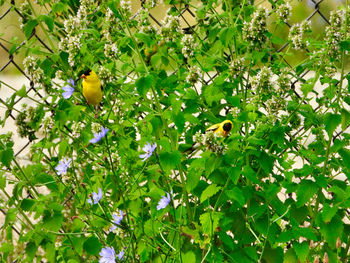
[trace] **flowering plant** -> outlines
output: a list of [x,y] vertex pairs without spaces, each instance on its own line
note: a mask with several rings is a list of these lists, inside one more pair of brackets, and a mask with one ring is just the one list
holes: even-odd
[[[6,211],[6,219],[1,231],[0,257],[5,260],[63,262],[277,262],[317,262],[322,258],[324,262],[347,262],[350,247],[349,206],[350,202],[348,178],[350,173],[349,127],[350,119],[349,75],[348,70],[350,39],[350,10],[349,6],[333,10],[328,17],[322,37],[313,35],[315,28],[310,17],[304,21],[292,21],[297,4],[271,0],[271,8],[253,5],[248,1],[203,1],[197,6],[192,2],[177,0],[164,2],[168,9],[162,20],[154,23],[156,1],[143,1],[140,9],[134,11],[129,1],[40,1],[36,4],[49,12],[39,15],[29,0],[20,7],[22,28],[27,40],[28,55],[22,63],[33,88],[46,95],[38,99],[27,94],[26,89],[17,91],[4,105],[8,108],[5,118],[11,114],[16,97],[26,97],[36,103],[35,107],[24,106],[23,110],[15,113],[19,135],[31,141],[30,164],[21,162],[15,156],[11,135],[0,134],[0,188],[6,199],[1,204]],[[96,109],[87,103],[82,92],[81,73],[88,68],[95,71],[102,82],[103,99]],[[50,55],[30,40],[38,27],[45,36],[44,44]],[[207,131],[208,127],[228,119],[234,125],[222,135],[215,128]],[[185,12],[192,16],[194,23],[183,23]],[[13,238],[14,228],[18,229],[19,239]],[[302,60],[289,58],[301,53]],[[6,187],[13,184],[13,190],[10,195]],[[323,85],[322,91],[318,90],[318,82]]]

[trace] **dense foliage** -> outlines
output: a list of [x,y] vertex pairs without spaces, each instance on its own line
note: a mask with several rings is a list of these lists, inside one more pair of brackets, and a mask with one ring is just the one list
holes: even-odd
[[[18,133],[31,141],[30,165],[21,163],[14,156],[11,134],[0,134],[0,190],[8,199],[0,204],[6,211],[6,220],[1,229],[2,240],[0,250],[2,260],[65,262],[254,262],[345,262],[349,260],[350,158],[348,127],[350,123],[349,77],[346,73],[350,43],[350,7],[331,11],[328,25],[320,38],[312,36],[312,23],[307,20],[292,24],[287,38],[283,39],[275,30],[285,26],[293,9],[290,4],[279,1],[267,9],[244,1],[228,1],[204,0],[200,3],[166,0],[167,12],[161,24],[155,23],[150,14],[158,3],[147,0],[136,13],[128,1],[99,1],[84,0],[38,1],[37,5],[48,11],[38,14],[29,0],[18,8],[22,15],[22,29],[27,39],[27,56],[22,64],[34,87],[45,96],[38,99],[27,94],[25,86],[6,101],[7,110],[3,125],[11,112],[17,116]],[[87,68],[94,70],[103,81],[103,100],[97,112],[83,98],[80,75]],[[203,132],[210,126],[225,120],[233,121],[233,129],[226,138]],[[37,102],[35,107],[25,107],[18,113],[12,108],[18,97],[26,97]],[[291,68],[287,62],[295,53],[303,51],[305,60]],[[30,40],[34,29],[45,36],[46,48]],[[182,15],[184,10],[193,15],[195,22],[187,24]],[[13,225],[20,226],[19,238],[12,230]],[[198,145],[194,152],[187,151],[194,143]],[[322,92],[314,86],[320,82],[323,86]],[[7,191],[9,185],[13,186],[13,192]],[[16,44],[9,52],[16,52]]]

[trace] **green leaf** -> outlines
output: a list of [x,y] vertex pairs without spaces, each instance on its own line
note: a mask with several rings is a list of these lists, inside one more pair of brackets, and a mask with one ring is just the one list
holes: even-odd
[[54,27],[54,22],[53,18],[47,15],[40,15],[38,18],[39,20],[44,21],[50,31],[52,31]]
[[342,50],[349,51],[350,51],[350,40],[344,40],[339,43],[339,44]]
[[298,263],[298,259],[295,252],[293,248],[289,248],[291,249],[288,249],[284,256],[284,259],[283,263]]
[[35,203],[36,202],[32,199],[28,199],[26,198],[22,200],[20,206],[24,211],[30,211],[30,209]]
[[26,254],[27,252],[28,257],[32,259],[33,258],[35,257],[36,252],[38,248],[34,242],[31,242],[27,243],[25,250]]
[[200,222],[202,226],[203,233],[209,235],[207,236],[212,236],[213,233],[216,228],[218,227],[220,218],[223,216],[223,213],[217,212],[209,212],[202,214],[199,219]]
[[283,263],[283,249],[280,247],[276,247],[278,248],[265,248],[262,258],[263,258],[263,261],[261,262],[270,263]]
[[43,226],[45,229],[57,232],[61,227],[62,223],[64,219],[62,214],[60,213],[55,213],[51,214],[49,211],[45,211],[45,214],[42,221],[43,221]]
[[144,76],[140,77],[136,82],[136,85],[138,93],[142,96],[145,96],[149,90],[152,86],[154,81],[154,77],[151,75],[149,75],[145,77]]
[[194,252],[193,251],[189,251],[184,254],[181,254],[182,262],[196,262],[196,256]]
[[6,149],[1,151],[0,154],[0,160],[3,164],[4,165],[8,167],[10,166],[11,162],[12,161],[14,157],[14,153],[12,148],[8,148]]
[[56,2],[58,3],[53,4],[52,8],[52,12],[55,13],[64,12],[62,11],[66,10],[66,5],[61,2]]
[[243,175],[249,180],[254,183],[258,184],[260,183],[257,177],[257,175],[254,171],[250,166],[244,166],[243,171]]
[[226,28],[222,28],[222,29],[219,35],[219,38],[223,45],[226,47],[232,42],[233,38],[233,37],[235,33],[234,29],[227,27]]
[[217,85],[210,85],[204,88],[204,97],[209,106],[211,106],[214,102],[218,102],[225,97],[224,93],[221,90]]
[[329,223],[338,211],[338,207],[336,206],[331,207],[328,203],[325,203],[323,206],[322,213],[321,213],[323,221],[326,223]]
[[29,20],[24,26],[23,31],[27,39],[28,38],[31,36],[31,35],[34,29],[38,23],[39,22],[35,19],[33,20]]
[[235,187],[231,190],[226,190],[225,193],[228,197],[238,202],[242,208],[244,206],[246,201],[243,192],[237,187]]
[[233,96],[231,97],[232,96],[226,98],[227,102],[231,104],[231,105],[235,107],[239,107],[240,105],[240,96]]
[[336,246],[336,242],[337,238],[342,236],[344,227],[342,221],[338,216],[334,216],[330,223],[326,223],[320,222],[320,232],[325,239],[328,244],[328,246],[332,248],[334,250]]
[[20,97],[27,97],[27,94],[26,87],[24,84],[21,89],[17,90],[16,95]]
[[179,151],[175,151],[173,152],[161,152],[159,155],[160,165],[161,163],[162,168],[168,171],[176,168],[178,164],[180,164],[181,157],[181,153]]
[[241,168],[239,167],[229,167],[227,170],[227,172],[230,177],[230,178],[235,185],[236,185],[240,177],[241,173]]
[[260,155],[258,159],[259,164],[260,164],[264,171],[268,174],[272,171],[274,164],[275,159],[267,154],[267,153],[263,151]]
[[91,255],[98,255],[98,254],[100,251],[102,246],[97,237],[93,236],[91,236],[84,242],[83,247],[86,252]]
[[296,193],[297,195],[297,199],[296,206],[299,207],[303,206],[306,203],[315,195],[318,189],[318,187],[316,183],[310,180],[303,180],[298,186],[298,188]]
[[200,202],[202,203],[209,198],[216,194],[216,193],[222,188],[216,185],[217,184],[212,184],[208,186],[202,193],[200,198]]
[[348,112],[345,108],[341,109],[341,127],[343,131],[349,126],[350,122],[350,115],[349,110]]
[[285,44],[286,41],[275,35],[274,34],[271,38],[271,42],[274,44],[281,45]]
[[325,130],[327,131],[329,137],[331,137],[333,133],[337,127],[341,122],[341,116],[337,114],[330,113],[328,112],[324,117]]
[[344,163],[345,167],[350,170],[350,150],[346,149],[347,148],[343,148],[338,151],[338,152],[342,158]]
[[306,261],[307,257],[309,253],[309,244],[305,241],[301,243],[294,242],[293,245],[295,251],[297,256],[301,263]]

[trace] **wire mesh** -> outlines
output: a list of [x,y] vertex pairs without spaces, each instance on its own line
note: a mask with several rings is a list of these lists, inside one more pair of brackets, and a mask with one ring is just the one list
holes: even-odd
[[[52,51],[42,38],[36,33],[37,26],[33,30],[29,38],[23,41],[13,50],[11,50],[8,44],[8,40],[0,39],[0,49],[6,54],[7,60],[3,65],[0,65],[0,74],[6,71],[9,67],[13,66],[19,73],[23,77],[28,80],[29,84],[26,88],[27,96],[37,96],[43,100],[45,94],[35,88],[34,84],[29,77],[24,71],[22,65],[21,56],[18,55],[20,51],[25,48],[26,43],[34,39],[40,44],[41,48],[45,49],[48,53],[52,53]],[[181,8],[173,6],[178,9],[180,18],[182,22],[183,30],[186,34],[195,34],[200,35],[196,31],[196,27],[187,17],[196,18],[195,12],[190,6],[185,5]],[[284,61],[294,73],[296,77],[290,80],[290,87],[296,96],[302,99],[302,95],[298,89],[301,83],[310,78],[311,71],[297,72],[288,60],[284,58]],[[316,17],[323,20],[325,24],[329,25],[328,15],[324,14],[321,10],[323,0],[318,1],[312,0],[307,3],[313,3],[313,11],[307,16],[306,20],[309,21]],[[0,13],[0,21],[5,20],[11,15],[15,14],[19,18],[23,16],[17,7],[20,3],[19,1],[11,0],[11,6]],[[21,112],[21,105],[23,98],[19,98],[15,102],[12,109],[6,109],[8,118],[11,118],[14,122],[16,119],[16,111]],[[213,82],[216,77],[220,75],[220,72],[214,72],[210,74],[207,72],[206,79],[202,79],[202,85],[208,85]],[[15,156],[19,156],[25,152],[27,152],[31,144],[30,140],[28,140],[20,147],[16,149]],[[303,127],[293,134],[289,134],[289,141],[306,132]],[[150,13],[149,17],[158,27],[162,27],[162,22]],[[6,105],[9,98],[1,93],[0,102],[2,105]],[[283,52],[290,45],[286,41],[277,51],[277,53]],[[333,137],[333,139],[340,137],[344,131],[338,131]],[[323,110],[320,106],[316,105],[313,109],[315,112]],[[290,29],[292,25],[286,22],[286,26]],[[6,81],[1,81],[2,86],[7,84]],[[135,12],[134,18],[138,17],[138,12]],[[19,233],[15,226],[13,226],[15,232]],[[5,210],[1,209],[2,214],[6,214]],[[226,54],[227,59],[230,60],[230,55]],[[144,3],[141,0],[141,9]],[[305,105],[309,103],[308,101],[304,101]],[[295,148],[296,152],[301,149]],[[143,118],[141,114],[139,118]],[[17,89],[21,88],[19,85]],[[45,103],[49,104],[46,100]]]

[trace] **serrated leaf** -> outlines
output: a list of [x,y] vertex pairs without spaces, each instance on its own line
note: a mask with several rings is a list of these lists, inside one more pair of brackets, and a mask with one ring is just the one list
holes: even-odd
[[335,215],[338,210],[338,207],[336,206],[331,207],[328,203],[325,203],[323,206],[322,212],[321,214],[322,218],[325,223],[329,223]]
[[312,181],[308,180],[303,180],[305,181],[301,181],[301,182],[298,186],[297,193],[296,191],[297,197],[296,207],[300,207],[302,206],[310,200],[316,193],[318,189],[318,187],[316,183]]
[[154,78],[152,75],[145,76],[143,76],[138,79],[135,84],[136,84],[137,89],[138,93],[142,96],[145,96],[147,93],[151,88],[153,84]]
[[327,131],[329,137],[331,137],[333,133],[337,127],[341,122],[341,117],[340,115],[331,113],[327,113],[324,117],[325,130]]
[[345,167],[350,170],[350,150],[346,149],[347,148],[343,148],[338,151],[338,152],[342,158],[344,163]]
[[63,220],[64,219],[62,214],[60,213],[55,213],[51,214],[50,212],[46,211],[42,221],[43,221],[43,226],[45,229],[57,232],[61,227]]
[[39,19],[45,22],[45,23],[50,31],[52,31],[54,27],[54,22],[53,18],[47,15],[41,15],[37,18]]
[[83,248],[88,254],[93,255],[98,255],[98,254],[100,251],[102,246],[97,237],[93,236],[91,236],[84,242],[83,247]]
[[162,168],[168,171],[172,169],[175,169],[180,162],[181,158],[181,154],[179,151],[176,151],[172,152],[163,152],[159,153],[159,157],[160,163],[162,166]]
[[214,102],[218,102],[219,101],[225,97],[224,94],[221,90],[217,85],[210,85],[204,88],[204,90],[203,95],[204,93],[204,97],[209,106],[211,106]]
[[235,187],[231,190],[226,190],[225,193],[229,198],[234,200],[238,202],[242,208],[245,204],[245,198],[243,192],[237,187]]
[[22,200],[20,206],[24,211],[30,211],[30,209],[35,203],[36,202],[32,199],[28,199],[26,198]]
[[196,262],[196,256],[194,252],[193,251],[189,251],[184,254],[181,254],[182,262]]
[[233,39],[233,37],[235,33],[233,29],[231,28],[227,27],[222,29],[219,35],[219,38],[222,43],[225,47],[229,45]]
[[16,91],[16,95],[20,97],[26,97],[27,95],[26,86],[24,85],[23,84],[22,88]]
[[343,131],[349,126],[350,122],[350,115],[349,111],[348,111],[345,109],[341,109],[341,127]]
[[202,226],[203,233],[209,235],[207,236],[212,236],[213,233],[217,227],[219,223],[220,218],[223,216],[223,213],[217,212],[208,212],[203,214],[202,214],[199,219]]
[[202,203],[209,198],[216,194],[216,193],[222,188],[216,185],[217,184],[212,184],[208,186],[202,193],[200,198],[200,202]]
[[293,245],[295,251],[297,256],[301,263],[305,261],[308,255],[309,251],[309,244],[305,241],[301,243],[294,242]]
[[38,21],[34,19],[35,20],[30,20],[24,25],[23,29],[24,35],[25,33],[26,38],[29,38],[31,35],[34,29],[38,23]]
[[344,227],[343,224],[342,220],[337,216],[334,216],[330,223],[321,223],[320,226],[320,232],[325,239],[328,244],[328,246],[334,249],[335,249],[336,245],[336,242],[337,238],[342,236]]
[[12,148],[8,148],[6,149],[1,151],[0,154],[0,160],[3,164],[4,165],[8,167],[9,167],[14,157],[14,153]]

